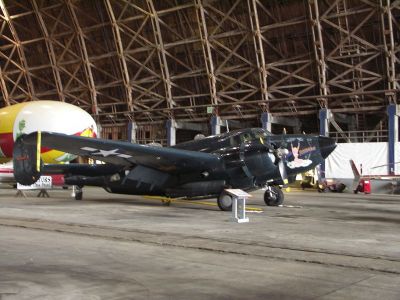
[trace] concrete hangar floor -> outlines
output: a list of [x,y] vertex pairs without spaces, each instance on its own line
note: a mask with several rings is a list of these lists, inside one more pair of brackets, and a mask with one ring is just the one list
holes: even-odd
[[238,224],[230,221],[230,214],[210,205],[201,204],[175,203],[168,207],[141,197],[119,196],[94,188],[85,190],[85,201],[75,201],[70,198],[70,190],[50,190],[50,198],[36,198],[34,192],[27,198],[14,198],[15,190],[0,189],[0,299],[248,299],[400,299],[400,200],[398,196],[382,195],[322,194],[311,192],[298,192],[286,193],[286,207],[264,207],[261,192],[255,192],[249,204],[263,212],[249,212],[250,223]]

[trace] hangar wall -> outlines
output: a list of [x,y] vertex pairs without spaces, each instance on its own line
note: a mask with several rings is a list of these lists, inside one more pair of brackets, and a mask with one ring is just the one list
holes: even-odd
[[[352,158],[360,172],[360,164],[362,164],[363,175],[388,175],[388,143],[381,142],[379,143],[339,143],[335,150],[327,159],[325,164],[326,178],[352,178],[354,177],[349,161]],[[400,162],[400,143],[396,143],[396,149],[395,162]],[[400,165],[395,163],[395,174],[400,176]]]

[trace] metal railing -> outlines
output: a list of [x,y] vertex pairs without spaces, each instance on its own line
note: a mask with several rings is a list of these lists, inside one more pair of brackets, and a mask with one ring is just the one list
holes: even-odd
[[388,140],[388,130],[365,130],[363,131],[344,131],[343,133],[335,132],[330,132],[330,137],[334,138],[336,142],[387,142]]

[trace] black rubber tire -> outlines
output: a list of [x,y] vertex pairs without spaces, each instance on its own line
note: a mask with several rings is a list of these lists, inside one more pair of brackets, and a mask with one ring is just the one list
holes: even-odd
[[267,206],[277,206],[282,205],[282,204],[284,200],[284,195],[282,190],[278,187],[272,186],[271,189],[271,196],[269,190],[266,190],[264,194],[264,201]]
[[225,193],[221,193],[217,200],[218,207],[223,211],[232,211],[232,208],[233,200],[231,196]]
[[81,190],[80,192],[76,192],[75,195],[75,200],[82,200],[83,196],[83,192]]
[[341,193],[345,190],[346,186],[345,184],[341,183],[340,182],[337,186],[337,188],[336,188],[338,193]]

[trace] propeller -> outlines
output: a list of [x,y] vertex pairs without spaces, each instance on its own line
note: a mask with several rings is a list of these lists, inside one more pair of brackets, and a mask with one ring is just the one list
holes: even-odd
[[265,161],[262,157],[267,153],[274,165],[278,167],[281,178],[282,184],[288,184],[288,176],[286,170],[286,165],[287,161],[286,158],[289,153],[288,149],[287,149],[280,143],[277,144],[261,140],[261,144],[254,141],[243,143],[241,145],[239,153],[241,161],[245,162],[245,165],[241,167],[245,173],[248,177],[253,177],[263,176],[267,168],[271,168],[271,165],[265,162]]
[[283,147],[277,147],[274,143],[273,145],[274,149],[273,151],[277,159],[275,164],[278,166],[281,177],[284,185],[286,185],[288,182],[288,176],[286,170],[286,165],[287,161],[286,158],[289,153],[288,149],[287,149]]

